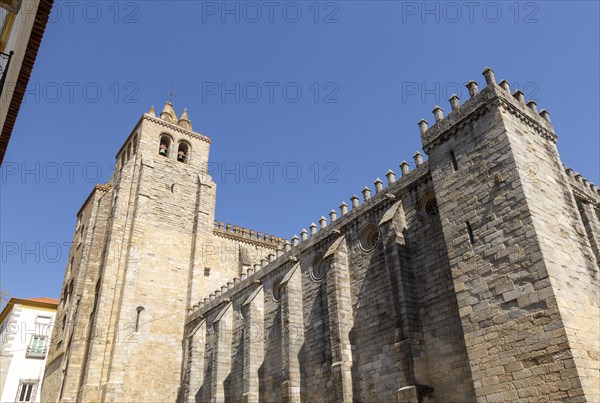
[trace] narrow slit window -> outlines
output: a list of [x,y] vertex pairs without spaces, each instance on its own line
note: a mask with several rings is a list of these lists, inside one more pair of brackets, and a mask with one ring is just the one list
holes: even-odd
[[469,237],[470,243],[473,244],[475,243],[475,240],[473,230],[468,220],[466,223],[466,226]]
[[458,169],[458,165],[454,151],[450,151],[449,155],[451,160],[452,166],[454,171],[457,171]]
[[136,309],[136,315],[135,328],[135,332],[138,332],[139,330],[140,323],[140,319],[142,311],[144,311],[144,307],[140,306],[139,305]]

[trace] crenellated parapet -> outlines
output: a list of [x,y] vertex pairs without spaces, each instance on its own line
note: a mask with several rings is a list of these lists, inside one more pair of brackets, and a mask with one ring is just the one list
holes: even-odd
[[565,166],[565,171],[569,179],[569,183],[575,195],[585,200],[596,204],[600,204],[600,188],[596,185],[584,177],[579,173],[570,168]]
[[234,225],[220,221],[215,221],[213,233],[216,235],[252,243],[257,244],[275,249],[280,246],[286,241],[284,239],[263,232]]
[[290,241],[268,235],[222,222],[215,222],[214,233],[223,236],[228,236],[269,245],[276,250],[261,260],[260,264],[255,264],[242,273],[211,293],[203,301],[199,301],[190,308],[188,323],[206,315],[206,313],[225,302],[230,302],[233,297],[249,287],[260,283],[262,278],[280,269],[291,261],[296,261],[300,255],[318,243],[330,237],[338,237],[342,234],[370,210],[397,201],[399,193],[406,189],[415,188],[429,176],[428,163],[424,161],[421,153],[417,151],[413,156],[416,168],[411,171],[408,163],[404,160],[400,165],[402,176],[397,180],[394,171],[390,170],[385,174],[387,187],[382,180],[378,178],[374,180],[374,195],[369,187],[365,186],[361,192],[363,201],[356,195],[350,196],[351,210],[346,202],[342,202],[339,208],[340,214],[332,209],[328,214],[329,220],[323,215],[317,220],[318,226],[314,221],[309,227],[310,232],[303,228],[299,235],[294,235]]
[[470,98],[461,105],[458,96],[453,94],[449,100],[452,109],[448,115],[444,116],[443,109],[439,106],[435,106],[432,112],[434,116],[435,122],[431,128],[425,119],[421,119],[418,123],[422,139],[423,149],[427,154],[434,147],[443,143],[450,138],[459,134],[464,126],[472,123],[488,111],[491,106],[497,105],[507,112],[515,116],[547,140],[556,143],[557,137],[550,122],[549,113],[543,109],[538,112],[536,101],[526,101],[523,92],[518,89],[512,93],[508,81],[504,80],[497,84],[495,78],[493,70],[488,67],[483,71],[487,86],[481,92],[476,81],[469,81],[466,86],[469,92]]

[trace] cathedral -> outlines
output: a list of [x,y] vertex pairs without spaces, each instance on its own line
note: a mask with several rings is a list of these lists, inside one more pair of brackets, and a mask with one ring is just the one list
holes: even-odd
[[561,162],[549,114],[503,80],[497,83],[492,69],[484,69],[485,87],[469,81],[467,101],[452,95],[448,114],[436,105],[431,125],[424,119],[418,122],[424,155],[416,151],[413,165],[403,161],[397,174],[392,170],[290,240],[215,220],[216,187],[207,170],[211,139],[194,131],[186,110],[178,117],[169,101],[158,116],[153,109],[141,116],[116,154],[116,168],[109,182],[95,186],[79,211],[42,387],[42,400],[62,402],[419,402],[600,401],[600,189]]

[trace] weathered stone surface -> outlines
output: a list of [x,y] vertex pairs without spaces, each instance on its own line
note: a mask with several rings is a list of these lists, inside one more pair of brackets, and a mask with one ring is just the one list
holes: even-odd
[[[557,137],[546,115],[497,84],[490,69],[485,70],[487,86],[480,90],[470,82],[471,98],[462,105],[454,98],[451,112],[444,118],[438,110],[434,126],[420,122],[423,146],[430,160],[418,159],[413,171],[404,163],[399,181],[389,173],[387,187],[377,180],[374,194],[365,193],[363,205],[354,195],[350,212],[343,203],[340,216],[332,214],[291,243],[255,231],[214,221],[216,186],[206,171],[210,140],[170,116],[172,107],[162,119],[145,114],[118,154],[118,166],[108,186],[97,186],[81,209],[58,314],[67,324],[55,327],[54,339],[60,341],[51,350],[42,393],[44,401],[366,401],[600,401],[599,202],[598,188],[562,165],[556,147]],[[187,162],[176,161],[176,146],[181,140],[188,143]],[[171,140],[165,157],[158,154],[162,135]]]

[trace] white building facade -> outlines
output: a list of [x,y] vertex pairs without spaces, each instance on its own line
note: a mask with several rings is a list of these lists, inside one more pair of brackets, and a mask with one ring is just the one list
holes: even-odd
[[11,298],[0,315],[0,402],[40,402],[41,390],[41,384],[44,374],[44,370],[57,308],[59,301],[51,298],[23,299]]

